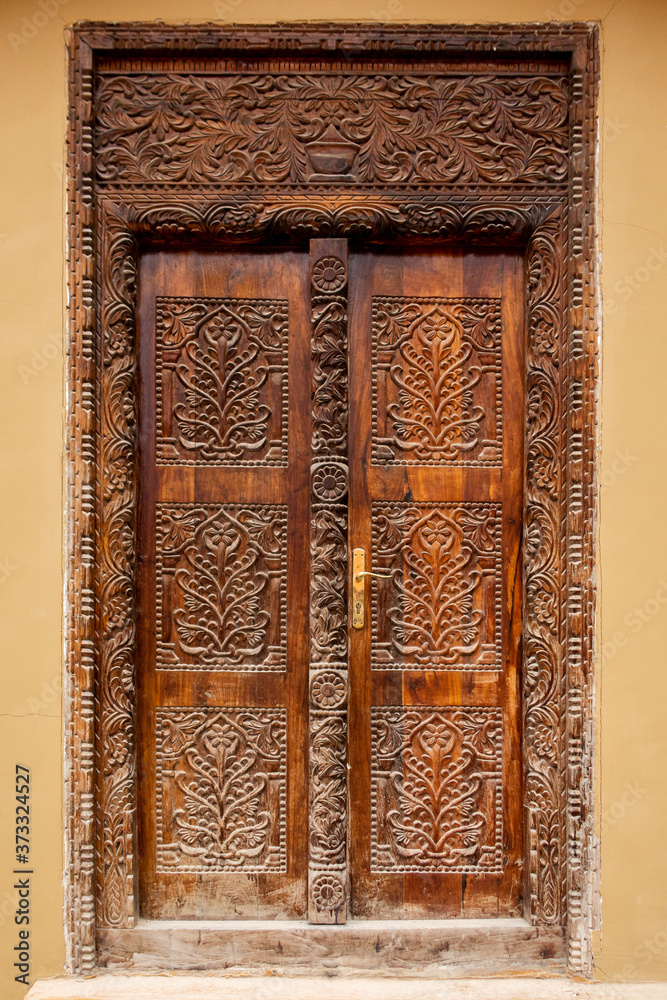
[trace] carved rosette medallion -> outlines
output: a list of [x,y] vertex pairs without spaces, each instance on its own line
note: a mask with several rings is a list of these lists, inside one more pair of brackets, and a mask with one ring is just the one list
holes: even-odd
[[347,636],[347,508],[345,502],[348,486],[347,439],[348,378],[347,371],[347,244],[345,240],[312,240],[310,253],[313,381],[312,394],[311,545],[309,763],[309,863],[308,918],[311,923],[344,923],[347,915],[347,717],[346,713],[348,641]]
[[376,708],[371,708],[371,786],[372,790],[371,869],[377,872],[481,873],[502,871],[502,709],[469,707],[443,708]]

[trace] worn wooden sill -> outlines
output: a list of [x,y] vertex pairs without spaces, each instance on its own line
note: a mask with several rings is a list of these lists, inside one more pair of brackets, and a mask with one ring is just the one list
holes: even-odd
[[320,1000],[325,995],[327,1000],[666,1000],[667,983],[585,983],[564,978],[548,979],[525,978],[513,979],[459,979],[439,982],[389,979],[323,979],[268,976],[261,977],[169,975],[134,976],[107,974],[87,979],[63,979],[41,980],[30,989],[25,1000]]
[[465,919],[457,920],[354,920],[339,926],[314,925],[298,921],[160,921],[140,920],[133,929],[99,929],[97,942],[99,966],[111,971],[135,971],[216,972],[243,969],[256,975],[268,972],[304,976],[336,975],[348,977],[374,975],[413,978],[449,978],[476,975],[563,975],[565,971],[565,945],[562,927],[538,928],[521,919]]

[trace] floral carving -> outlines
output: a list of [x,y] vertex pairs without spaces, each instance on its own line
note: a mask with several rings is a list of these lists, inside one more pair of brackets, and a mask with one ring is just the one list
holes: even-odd
[[287,373],[288,321],[287,302],[268,300],[161,298],[157,302],[157,396],[158,418],[157,455],[159,463],[254,464],[287,465]]
[[415,72],[402,74],[306,73],[248,74],[243,76],[164,73],[102,76],[98,90],[95,129],[97,182],[149,182],[237,184],[306,185],[322,179],[311,152],[321,158],[326,147],[344,160],[326,175],[328,184],[409,185],[528,183],[541,186],[562,184],[567,178],[568,114],[565,80],[544,76],[447,75]]
[[471,503],[433,505],[400,503],[372,505],[373,542],[373,564],[381,572],[390,572],[391,579],[373,579],[371,658],[372,668],[415,669],[501,669],[501,557],[500,512],[498,505]]
[[371,712],[372,850],[372,871],[428,871],[451,872],[502,871],[502,710],[498,708],[373,708]]
[[322,664],[329,662],[345,662],[347,657],[347,512],[345,506],[329,507],[320,506],[313,511],[311,522],[311,663]]
[[[313,363],[312,408],[311,528],[309,766],[309,920],[314,923],[341,923],[346,921],[346,882],[328,872],[332,867],[344,872],[347,866],[347,719],[344,706],[347,686],[343,673],[320,668],[333,665],[346,671],[348,654],[347,611],[348,515],[345,503],[348,487],[348,450],[347,299],[340,294],[347,282],[347,243],[343,240],[319,240],[311,242],[311,351]],[[323,169],[335,162],[318,147],[317,162]]]
[[339,501],[347,494],[347,467],[337,464],[326,464],[313,466],[312,485],[314,496],[321,501]]
[[327,670],[313,671],[310,687],[311,699],[316,708],[337,708],[344,704],[347,694],[347,685],[343,673]]
[[346,270],[345,266],[341,260],[335,257],[327,257],[317,261],[312,270],[312,282],[314,287],[319,291],[325,293],[330,293],[339,291],[345,286],[347,279]]
[[189,710],[157,708],[157,793],[158,871],[234,871],[253,872],[286,871],[285,841],[286,709],[227,709]]
[[346,837],[347,761],[347,733],[345,716],[341,712],[312,717],[311,721],[310,744],[310,814],[309,855],[311,863],[317,868],[337,867],[345,863]]
[[157,662],[159,668],[271,669],[284,670],[286,662],[285,615],[287,510],[281,506],[163,504],[158,506],[157,544],[158,614],[158,639]]
[[471,244],[522,244],[558,203],[557,199],[525,203],[510,196],[469,200],[435,192],[427,198],[407,198],[403,193],[383,192],[381,197],[364,193],[333,194],[325,198],[315,192],[306,196],[290,193],[278,194],[270,188],[253,191],[252,199],[243,191],[214,199],[196,192],[168,206],[147,196],[137,195],[127,210],[132,230],[149,243],[201,241],[214,246],[223,240],[233,243],[255,242],[261,239],[302,243],[305,238],[348,237],[366,241],[386,241],[397,239],[422,243],[426,241],[455,243],[462,239]]
[[564,833],[561,806],[563,723],[559,707],[563,681],[563,653],[560,642],[561,624],[559,568],[560,472],[562,465],[561,419],[558,388],[562,330],[560,275],[560,220],[557,216],[549,220],[535,233],[528,247],[528,340],[526,422],[526,456],[527,476],[524,521],[526,528],[526,552],[524,628],[524,684],[523,703],[525,746],[525,796],[532,843],[539,845],[529,856],[536,891],[532,898],[533,920],[552,924],[560,919]]
[[313,421],[313,455],[318,458],[331,458],[338,456],[347,459],[347,307],[345,300],[337,296],[329,297],[314,297],[312,303],[312,352],[314,364],[312,409]]
[[311,888],[311,897],[315,906],[318,911],[335,911],[345,899],[345,892],[343,884],[340,878],[334,875],[319,875],[313,882]]
[[[101,630],[89,647],[100,651],[97,733],[104,748],[101,777],[100,808],[104,848],[99,875],[101,883],[99,919],[102,926],[123,926],[132,912],[133,829],[135,809],[134,651],[136,635],[135,558],[136,492],[135,469],[136,427],[136,378],[135,311],[137,243],[120,217],[111,211],[105,215],[105,290],[101,318],[101,440],[98,438],[100,490],[99,523],[99,600],[104,610]],[[80,455],[85,465],[92,464],[95,456],[93,433],[85,435]],[[90,604],[83,616],[94,620],[93,603],[89,596]],[[92,511],[93,490],[88,501]],[[81,550],[75,557],[81,561]]]
[[500,300],[491,299],[413,299],[374,297],[373,302],[373,424],[372,457],[374,464],[497,465],[502,463],[502,376]]

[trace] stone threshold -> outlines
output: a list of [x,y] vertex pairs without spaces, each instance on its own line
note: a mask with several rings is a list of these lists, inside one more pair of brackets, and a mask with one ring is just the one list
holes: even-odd
[[88,978],[56,978],[35,982],[25,1000],[667,1000],[667,983],[588,983],[572,979],[515,978],[428,980],[385,978],[350,978],[333,975],[320,978],[294,978],[287,975],[181,975],[173,973],[162,975],[134,975],[104,974]]

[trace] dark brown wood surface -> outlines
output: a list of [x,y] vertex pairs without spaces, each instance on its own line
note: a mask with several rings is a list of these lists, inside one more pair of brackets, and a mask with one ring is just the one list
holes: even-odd
[[350,855],[353,913],[374,918],[518,916],[521,912],[522,849],[520,720],[521,538],[524,400],[522,261],[518,255],[449,251],[357,252],[350,259],[350,543],[368,553],[367,568],[392,575],[391,580],[367,578],[365,629],[350,633]]
[[140,911],[146,917],[218,919],[304,916],[306,895],[307,812],[302,805],[307,782],[308,535],[310,428],[310,336],[307,255],[299,252],[194,252],[145,254],[140,275],[140,400],[138,698]]
[[[517,916],[520,912],[521,856],[520,652],[523,369],[520,258],[516,255],[433,251],[354,253],[349,284],[352,312],[349,364],[351,419],[347,430],[346,241],[315,241],[308,280],[305,255],[290,251],[232,253],[149,253],[142,259],[140,307],[140,485],[138,672],[140,907],[144,917],[256,918],[304,916],[306,874],[310,868],[311,922],[363,917]],[[333,690],[346,685],[345,552],[348,518],[352,546],[366,549],[369,567],[392,576],[367,582],[365,628],[352,631],[347,780],[345,699]],[[339,434],[324,443],[317,429],[335,391],[340,398]],[[311,338],[315,360],[314,401],[307,381]],[[347,825],[352,859],[349,900],[344,840]],[[341,553],[333,555],[331,531],[340,531]],[[310,664],[310,725],[305,691]],[[346,451],[352,468],[348,503]]]

